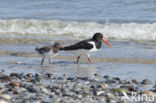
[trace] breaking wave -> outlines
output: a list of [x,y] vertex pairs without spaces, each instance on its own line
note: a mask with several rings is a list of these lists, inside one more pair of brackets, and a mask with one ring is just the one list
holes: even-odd
[[91,37],[95,32],[99,32],[103,33],[104,37],[108,39],[123,40],[156,40],[156,23],[144,23],[146,24],[140,23],[120,23],[122,24],[116,23],[110,23],[108,22],[104,24],[100,24],[95,22],[82,22],[68,21],[48,20],[29,20],[15,19],[13,20],[0,20],[0,35],[34,35],[39,35],[46,36],[55,35],[62,36],[60,35],[66,36],[85,37]]

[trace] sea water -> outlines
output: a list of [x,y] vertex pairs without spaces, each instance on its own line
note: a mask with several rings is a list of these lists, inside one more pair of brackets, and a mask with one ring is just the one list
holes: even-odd
[[[101,49],[97,52],[90,56],[93,58],[97,58],[93,67],[95,70],[100,71],[101,75],[107,74],[111,75],[127,77],[126,74],[130,77],[135,77],[137,74],[140,78],[144,77],[151,78],[156,78],[155,62],[156,58],[156,53],[155,55],[156,47],[156,11],[156,0],[0,0],[0,39],[2,40],[6,39],[6,38],[15,42],[16,38],[22,40],[10,45],[10,41],[6,42],[1,41],[0,50],[1,52],[5,51],[24,52],[29,53],[34,51],[36,44],[33,44],[31,40],[37,39],[51,38],[52,41],[59,41],[63,43],[63,46],[68,45],[87,38],[91,38],[95,32],[99,32],[103,33],[104,38],[108,40],[112,44],[112,48],[106,48],[106,44],[103,44]],[[60,55],[67,56],[75,56],[69,53],[63,53]],[[9,58],[4,56],[1,60],[2,65],[4,58],[7,58],[6,63]],[[35,59],[31,58],[27,62],[28,64]],[[22,42],[26,39],[30,39],[26,42]],[[41,41],[40,45],[47,40]],[[70,66],[66,68],[73,69]],[[122,71],[125,69],[124,74]],[[5,55],[2,52],[1,55]],[[110,71],[116,71],[114,73]],[[25,58],[22,59],[25,61]]]

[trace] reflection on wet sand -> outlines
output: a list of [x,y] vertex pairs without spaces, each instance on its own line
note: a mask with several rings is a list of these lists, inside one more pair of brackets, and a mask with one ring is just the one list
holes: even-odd
[[[95,63],[101,62],[106,63],[115,63],[115,62],[127,64],[137,63],[144,64],[156,64],[156,59],[141,59],[137,58],[139,59],[127,58],[101,58],[95,57],[93,58],[92,58]],[[33,52],[32,53],[20,52],[3,51],[2,51],[0,51],[0,55],[8,55],[18,57],[24,57],[28,58],[35,57],[40,57],[37,53]],[[55,58],[55,59],[64,60],[71,62],[75,61],[76,60],[76,56],[72,57],[74,56],[70,56],[60,55],[56,57]],[[82,57],[81,60],[82,62],[86,62],[87,61],[85,57]]]
[[61,76],[65,75],[64,74],[68,76],[84,77],[94,77],[95,72],[96,74],[96,69],[92,66],[94,65],[84,64],[81,65],[73,64],[64,65],[64,67],[62,64],[61,68],[59,64],[55,64],[53,65],[47,66],[43,66],[39,67],[41,68],[41,74],[54,73],[52,74],[59,76],[57,75]]

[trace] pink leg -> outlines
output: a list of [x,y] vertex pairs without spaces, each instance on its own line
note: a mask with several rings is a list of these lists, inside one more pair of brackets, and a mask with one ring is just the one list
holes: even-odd
[[92,62],[90,58],[88,56],[88,60],[91,65],[92,63]]
[[80,57],[79,55],[77,58],[77,62],[76,63],[78,64]]

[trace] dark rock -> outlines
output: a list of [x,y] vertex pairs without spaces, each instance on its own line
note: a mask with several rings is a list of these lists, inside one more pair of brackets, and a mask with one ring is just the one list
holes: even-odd
[[111,79],[115,80],[120,81],[120,78],[116,77]]
[[148,84],[151,84],[151,81],[147,79],[145,79],[140,83],[146,85]]
[[69,77],[68,76],[67,80],[74,81],[75,81],[75,78]]
[[93,88],[92,91],[93,95],[97,96],[97,92],[95,88]]
[[0,80],[3,81],[11,81],[11,78],[9,76],[5,75],[1,76],[0,75]]
[[44,75],[47,77],[50,78],[54,75],[52,74],[48,73]]
[[98,76],[99,75],[95,73],[94,76]]
[[136,88],[135,88],[132,86],[127,86],[127,89],[130,91],[136,92],[137,91]]
[[58,80],[63,80],[63,78],[62,77],[58,77]]
[[11,72],[10,77],[15,77],[21,79],[22,78],[20,74],[16,73],[12,73]]
[[31,82],[35,84],[37,81],[36,79],[32,79],[28,81]]
[[83,80],[86,81],[90,79],[87,77],[77,77],[77,79]]
[[14,94],[18,94],[20,93],[16,90],[14,90],[13,92]]
[[49,98],[53,98],[54,96],[53,95],[49,95]]
[[111,78],[107,75],[106,74],[103,78],[107,79]]
[[39,82],[40,82],[41,78],[40,74],[36,73],[35,76],[35,80]]
[[29,73],[25,76],[30,77],[32,78],[33,76],[33,74]]
[[29,92],[34,93],[38,92],[37,91],[35,87],[34,89],[34,86],[30,85],[31,86],[27,86],[26,88]]
[[93,85],[91,85],[90,88],[92,88],[92,89],[96,87]]
[[134,80],[133,78],[132,83],[139,84],[139,83],[135,78]]
[[41,103],[51,103],[46,101],[45,101],[41,101]]
[[60,89],[61,92],[65,92],[65,89],[63,88]]

